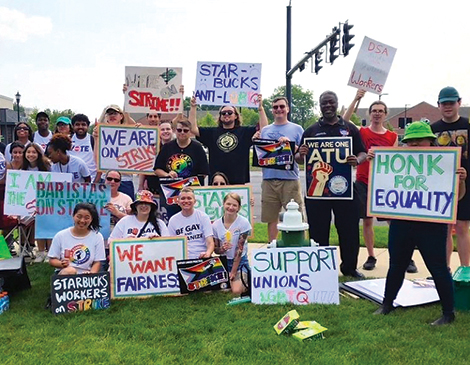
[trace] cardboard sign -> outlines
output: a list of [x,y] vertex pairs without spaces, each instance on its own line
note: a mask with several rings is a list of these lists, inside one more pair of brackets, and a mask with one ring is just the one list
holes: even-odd
[[98,127],[99,138],[98,139],[98,170],[101,171],[115,170],[126,173],[133,173],[150,175],[154,173],[153,168],[156,156],[158,154],[159,138],[158,128],[150,126],[132,127],[99,124]]
[[230,288],[230,284],[229,275],[227,267],[227,258],[223,256],[206,259],[182,260],[177,262],[180,291],[183,294],[205,291],[213,291]]
[[455,173],[460,163],[460,147],[431,147],[427,148],[413,147],[375,147],[375,157],[370,164],[367,215],[393,219],[414,220],[447,223],[455,223],[457,209],[459,176]]
[[37,182],[36,208],[37,214],[36,218],[35,231],[36,238],[48,239],[52,239],[56,233],[62,230],[73,226],[73,210],[78,203],[87,202],[94,204],[96,206],[100,220],[101,227],[100,232],[105,239],[109,237],[110,231],[110,212],[104,208],[111,198],[111,192],[109,186],[104,184],[79,183],[63,182]]
[[186,187],[191,187],[200,186],[199,180],[197,176],[193,176],[185,179],[180,178],[176,179],[160,179],[160,186],[164,196],[166,200],[166,204],[171,205],[177,205],[178,201],[178,196],[181,190]]
[[60,314],[81,311],[105,309],[110,307],[110,278],[109,273],[103,273],[89,274],[67,275],[53,275],[51,279],[52,297],[52,312],[55,314]]
[[239,63],[217,62],[198,62],[196,76],[196,87],[195,96],[198,104],[207,105],[230,105],[257,108],[259,104],[258,99],[258,95],[260,92],[261,70],[261,64],[257,63]]
[[295,142],[288,142],[284,143],[273,140],[266,140],[258,139],[253,141],[254,150],[253,157],[253,166],[256,166],[266,168],[271,168],[283,170],[290,170],[293,168],[294,160],[294,156],[293,152],[295,149]]
[[377,94],[381,94],[383,89],[396,53],[396,48],[387,45],[367,37],[365,37],[360,49],[348,82],[348,85],[356,88],[361,89]]
[[36,210],[36,186],[37,182],[50,182],[55,181],[68,182],[72,182],[72,174],[64,173],[30,171],[16,170],[8,170],[5,187],[4,210],[4,214],[9,215],[25,216],[32,215]]
[[124,111],[132,113],[179,113],[183,111],[183,96],[179,90],[182,83],[182,68],[152,67],[143,67],[125,66],[125,83],[127,87],[125,95]]
[[143,296],[180,294],[177,266],[177,261],[182,260],[187,258],[187,248],[186,237],[160,237],[155,239],[141,238],[124,239],[114,240],[110,245],[111,280],[112,286],[112,298],[140,297]]
[[320,303],[325,304],[339,304],[338,273],[337,247],[301,247],[295,248],[256,249],[251,252],[252,281],[252,302],[256,304],[283,304],[287,303],[302,304]]
[[309,149],[305,159],[306,195],[307,199],[316,199],[353,200],[353,192],[352,166],[347,163],[347,157],[352,154],[352,137],[316,137],[314,138],[305,138],[305,143]]

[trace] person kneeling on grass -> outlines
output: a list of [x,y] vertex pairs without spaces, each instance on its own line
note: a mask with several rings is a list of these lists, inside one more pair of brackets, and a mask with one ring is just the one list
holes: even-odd
[[[451,323],[455,320],[454,307],[454,297],[452,277],[448,269],[446,260],[447,224],[441,223],[399,220],[392,220],[390,224],[388,245],[390,260],[390,265],[387,275],[383,305],[374,313],[387,315],[394,309],[393,303],[403,283],[405,273],[413,253],[415,246],[417,246],[433,279],[440,299],[443,313],[442,317],[433,322],[432,325],[442,325]],[[411,123],[406,129],[403,141],[409,147],[419,147],[428,148],[434,144],[435,138],[430,126],[424,120]],[[465,179],[468,173],[462,166],[456,170],[459,177],[459,200],[465,193]],[[368,152],[368,159],[374,158],[374,152]]]
[[105,253],[103,236],[98,231],[100,227],[99,216],[95,205],[88,203],[80,203],[75,206],[73,213],[74,226],[63,230],[57,233],[53,239],[48,255],[50,265],[60,270],[59,275],[69,275],[95,273],[99,272],[101,263],[105,258]]
[[227,256],[227,261],[232,292],[239,295],[245,291],[241,276],[242,274],[245,283],[248,282],[248,274],[249,267],[247,255],[248,247],[247,238],[250,234],[252,228],[250,223],[246,218],[239,215],[238,213],[241,207],[241,199],[239,195],[235,193],[230,193],[225,196],[223,205],[224,215],[213,223],[213,227],[215,247],[215,253]]

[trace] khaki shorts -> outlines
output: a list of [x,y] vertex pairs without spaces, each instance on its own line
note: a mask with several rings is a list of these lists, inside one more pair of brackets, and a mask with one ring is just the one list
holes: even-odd
[[286,205],[293,199],[299,206],[299,210],[304,218],[304,206],[301,191],[300,180],[285,180],[273,179],[271,180],[262,180],[262,206],[261,221],[267,223],[278,222],[279,218],[279,214],[283,208],[285,209]]

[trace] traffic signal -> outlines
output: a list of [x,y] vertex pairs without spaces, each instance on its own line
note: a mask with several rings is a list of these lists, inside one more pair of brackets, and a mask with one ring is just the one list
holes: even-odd
[[355,37],[355,35],[349,34],[349,30],[354,27],[352,26],[354,25],[350,25],[346,22],[343,26],[342,46],[342,52],[345,57],[349,54],[349,50],[355,45],[349,42]]
[[320,64],[323,60],[322,61],[321,55],[320,53],[316,53],[315,56],[315,73],[318,74],[318,73],[323,66],[320,66]]
[[339,31],[336,27],[332,30],[334,31],[334,36],[330,40],[329,57],[329,61],[332,65],[336,58],[338,58],[338,55],[335,54],[338,49],[339,49],[338,45],[339,39]]
[[299,71],[302,72],[305,68],[305,63],[301,64],[299,67]]

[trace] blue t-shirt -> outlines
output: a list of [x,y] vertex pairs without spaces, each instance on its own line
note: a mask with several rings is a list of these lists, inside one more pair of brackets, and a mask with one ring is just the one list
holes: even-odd
[[[302,137],[304,131],[302,127],[294,123],[289,122],[286,124],[279,125],[271,124],[265,127],[261,131],[261,138],[264,139],[277,140],[281,137],[287,137],[290,141],[295,142],[296,146],[300,146]],[[292,170],[281,170],[265,168],[262,169],[263,176],[263,180],[275,179],[286,180],[299,180],[299,166],[295,161]]]

